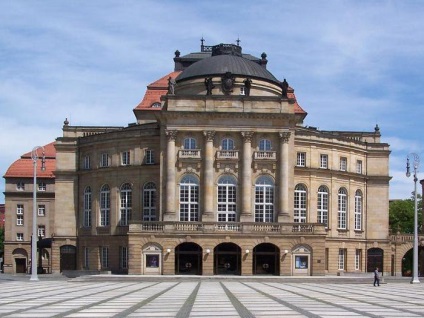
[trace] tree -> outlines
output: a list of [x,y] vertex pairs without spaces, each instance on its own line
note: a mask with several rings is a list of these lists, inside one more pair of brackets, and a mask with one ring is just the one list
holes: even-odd
[[[396,234],[398,232],[405,234],[414,234],[414,197],[412,194],[412,198],[403,200],[399,200],[391,201],[389,207],[389,224],[390,230],[392,234]],[[422,197],[418,193],[417,197],[418,221],[418,226],[420,230],[422,227]]]

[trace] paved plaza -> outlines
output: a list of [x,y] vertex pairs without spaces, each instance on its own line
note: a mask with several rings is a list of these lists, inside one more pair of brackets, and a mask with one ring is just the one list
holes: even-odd
[[231,279],[215,277],[197,279],[168,277],[155,278],[103,276],[68,279],[69,278],[42,278],[38,281],[28,281],[29,277],[0,277],[0,317],[186,317],[424,317],[424,284],[410,284],[408,280],[389,281],[378,287],[373,287],[371,278],[358,280],[352,279],[343,280],[323,278],[319,279],[271,278],[235,278]]

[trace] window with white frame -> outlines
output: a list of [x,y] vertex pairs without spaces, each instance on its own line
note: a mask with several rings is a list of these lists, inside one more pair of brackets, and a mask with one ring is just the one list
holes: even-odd
[[120,224],[121,226],[125,226],[129,225],[129,220],[131,220],[132,210],[132,188],[130,184],[126,183],[121,186],[120,193]]
[[326,154],[321,154],[320,157],[320,168],[323,169],[328,169],[328,155]]
[[101,156],[100,167],[106,167],[110,166],[110,157],[108,153],[102,153]]
[[38,237],[45,237],[46,232],[45,231],[45,226],[43,225],[38,225],[38,229],[37,233]]
[[307,206],[306,208],[307,200],[307,190],[305,186],[301,184],[297,184],[295,188],[294,199],[294,222],[299,223],[306,223],[307,213]]
[[345,270],[346,262],[346,249],[339,249],[338,260],[338,270]]
[[296,166],[301,167],[305,167],[306,165],[306,153],[304,152],[299,152],[298,151],[297,156]]
[[16,236],[16,240],[19,241],[23,241],[24,239],[24,234],[22,233],[17,233]]
[[362,256],[362,250],[358,249],[356,249],[355,254],[355,270],[361,270]]
[[362,166],[362,160],[357,160],[356,165],[356,173],[361,174],[362,174],[363,167]]
[[125,151],[121,153],[121,165],[130,165],[130,151]]
[[84,191],[83,214],[83,226],[86,227],[91,227],[92,217],[92,194],[91,187],[87,186]]
[[346,189],[342,188],[340,188],[338,192],[338,229],[347,229],[347,193]]
[[154,158],[154,154],[153,150],[149,149],[146,149],[145,152],[145,164],[154,164],[155,162]]
[[85,155],[83,161],[83,167],[86,171],[87,170],[91,169],[91,162],[90,157],[89,155]]
[[24,205],[22,204],[17,204],[17,207],[16,212],[17,216],[16,225],[19,226],[23,226],[24,224]]
[[84,269],[89,269],[89,249],[88,247],[84,247]]
[[325,225],[326,229],[328,226],[328,200],[329,193],[328,188],[324,186],[320,186],[318,190],[317,205],[317,222]]
[[103,245],[100,249],[100,260],[101,268],[105,269],[108,268],[109,268],[109,248],[104,246]]
[[271,149],[271,141],[267,139],[261,139],[259,142],[259,151],[270,151]]
[[271,177],[267,176],[261,176],[256,180],[255,187],[255,222],[274,222],[274,183]]
[[221,149],[224,150],[233,150],[234,148],[234,143],[233,139],[229,138],[223,138],[221,142]]
[[128,267],[128,248],[124,246],[120,246],[120,269],[127,269]]
[[46,207],[43,203],[42,205],[38,205],[38,216],[45,216],[46,214]]
[[345,157],[340,157],[340,171],[347,171],[347,158]]
[[100,192],[100,226],[109,226],[110,224],[110,189],[108,185],[103,185]]
[[241,87],[240,88],[240,95],[245,95],[245,87],[243,86]]
[[197,222],[199,219],[199,182],[197,178],[193,175],[185,175],[182,179],[179,187],[180,209],[180,221],[192,221]]
[[24,213],[24,205],[22,204],[17,204],[16,214],[19,215],[23,215]]
[[25,186],[24,182],[18,182],[16,188],[18,191],[23,191],[25,190]]
[[44,182],[39,182],[38,185],[38,191],[46,191],[46,183]]
[[17,215],[17,219],[16,224],[18,226],[23,226],[24,224],[24,216],[22,215]]
[[149,182],[144,185],[143,190],[143,221],[156,221],[156,186],[153,182]]
[[196,140],[194,138],[190,137],[184,139],[184,149],[189,150],[193,150],[197,149],[196,146],[197,148],[196,144]]
[[355,226],[355,230],[361,230],[362,228],[362,212],[363,208],[362,197],[362,192],[359,190],[358,189],[355,193],[355,212],[354,218]]
[[218,222],[236,222],[236,179],[232,176],[226,175],[219,178],[218,183],[217,190],[218,196],[217,201],[218,199]]

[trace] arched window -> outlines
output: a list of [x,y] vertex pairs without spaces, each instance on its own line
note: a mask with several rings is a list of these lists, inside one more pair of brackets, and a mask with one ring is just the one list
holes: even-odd
[[348,214],[347,207],[347,200],[348,202],[347,194],[347,190],[344,188],[340,188],[338,192],[338,229],[347,229],[347,212]]
[[143,221],[156,221],[156,187],[154,183],[153,182],[149,182],[144,185],[143,192]]
[[223,138],[221,142],[221,146],[222,150],[233,150],[234,148],[234,141],[232,139],[228,138]]
[[122,226],[126,226],[129,224],[129,220],[131,220],[132,208],[132,188],[130,184],[126,183],[121,186],[120,193],[120,225]]
[[189,150],[193,150],[197,149],[196,142],[196,140],[194,138],[190,137],[184,139],[184,149]]
[[270,176],[261,176],[256,180],[255,189],[255,222],[273,222],[274,218],[274,183]]
[[259,150],[262,151],[270,151],[271,149],[271,141],[267,139],[261,139],[259,143]]
[[90,188],[89,186],[85,188],[84,192],[83,215],[83,226],[86,227],[91,227],[92,217],[92,195],[91,186]]
[[301,223],[306,223],[307,213],[307,190],[305,186],[301,184],[297,184],[295,188],[294,199],[294,222]]
[[354,214],[355,222],[355,230],[361,230],[362,228],[362,213],[363,207],[362,196],[362,192],[359,190],[358,189],[355,193],[355,216]]
[[232,176],[226,175],[221,177],[218,181],[218,190],[217,188],[218,196],[218,222],[236,222],[236,179]]
[[110,224],[110,189],[108,185],[103,185],[100,191],[100,226],[109,226]]
[[180,221],[198,221],[199,213],[199,181],[195,176],[191,175],[187,175],[182,178],[180,185],[180,196],[179,194],[180,202]]
[[320,186],[318,190],[317,205],[317,222],[320,223],[324,224],[327,229],[328,225],[328,188],[324,186]]

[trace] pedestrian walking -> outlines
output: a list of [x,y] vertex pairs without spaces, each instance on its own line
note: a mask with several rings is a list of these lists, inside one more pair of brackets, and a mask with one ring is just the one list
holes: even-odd
[[375,287],[377,283],[377,286],[380,286],[380,278],[378,268],[377,266],[374,272],[374,287]]

